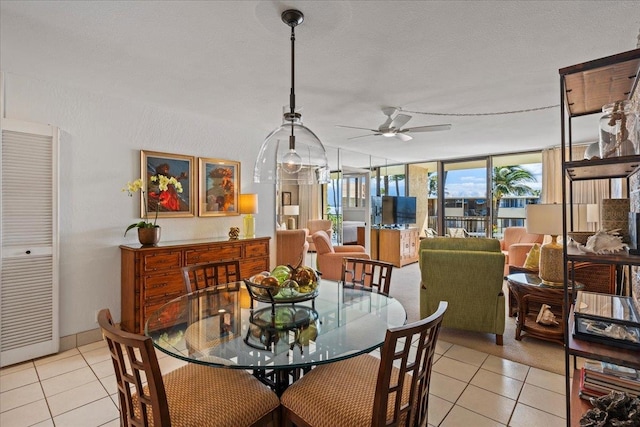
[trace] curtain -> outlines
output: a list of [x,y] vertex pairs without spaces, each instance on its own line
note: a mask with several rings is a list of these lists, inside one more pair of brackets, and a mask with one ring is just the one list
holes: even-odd
[[[561,147],[554,147],[543,150],[542,155],[542,186],[541,203],[562,203],[562,187],[563,181],[562,170]],[[573,183],[573,204],[596,204],[598,213],[601,209],[601,200],[606,199],[611,197],[611,189],[612,185],[608,179],[603,179],[599,180],[593,180],[577,181]],[[583,159],[586,146],[572,146],[571,159],[575,161]],[[588,228],[593,231],[598,227],[598,223],[588,224]],[[569,161],[569,149],[566,147],[566,160]]]
[[299,224],[298,228],[307,228],[307,221],[311,219],[320,219],[322,218],[320,198],[321,190],[321,185],[316,184],[312,185],[302,185],[298,186],[298,197],[300,210],[299,217]]

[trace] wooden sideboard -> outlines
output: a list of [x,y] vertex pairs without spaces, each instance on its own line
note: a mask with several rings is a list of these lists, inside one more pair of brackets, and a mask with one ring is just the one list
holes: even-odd
[[242,277],[249,277],[257,273],[270,270],[269,247],[270,236],[257,238],[232,240],[226,238],[163,242],[153,247],[143,247],[139,245],[121,245],[121,327],[129,332],[143,333],[145,323],[149,315],[166,302],[185,293],[185,287],[182,276],[181,267],[188,265],[226,260],[239,260]]
[[[416,228],[394,229],[384,229],[371,228],[371,258],[391,263],[398,268],[418,261],[419,237],[419,230]],[[358,243],[364,246],[364,227],[358,227]]]

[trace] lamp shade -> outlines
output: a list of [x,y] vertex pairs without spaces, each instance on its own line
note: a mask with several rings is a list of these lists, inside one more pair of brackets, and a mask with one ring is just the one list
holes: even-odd
[[254,193],[250,193],[246,194],[239,194],[239,214],[254,214],[258,213],[258,195]]
[[587,204],[587,222],[590,223],[594,223],[599,221],[599,208],[598,204]]
[[291,216],[295,216],[299,215],[299,206],[297,205],[285,205],[283,208],[283,214],[286,215]]
[[[286,114],[283,124],[268,135],[261,146],[254,168],[254,183],[276,183],[297,185],[324,184],[330,181],[329,167],[324,146],[317,136],[309,129],[302,124],[301,118],[298,114],[294,117]],[[290,144],[290,139],[292,132],[295,136],[295,152],[300,158],[301,167],[299,171],[291,173],[287,170],[287,156],[291,155]]]
[[561,204],[530,204],[526,206],[526,217],[525,226],[528,233],[555,236],[560,236],[563,232],[563,227],[562,220],[563,216]]

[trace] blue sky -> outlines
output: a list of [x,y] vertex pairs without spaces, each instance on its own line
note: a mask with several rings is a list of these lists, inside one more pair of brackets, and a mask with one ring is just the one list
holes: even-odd
[[[449,171],[447,175],[447,181],[445,187],[449,197],[486,197],[486,170],[484,169],[477,169],[457,170]],[[521,165],[523,169],[529,170],[533,174],[537,182],[527,184],[534,190],[540,190],[542,183],[542,164],[529,164],[527,165]]]

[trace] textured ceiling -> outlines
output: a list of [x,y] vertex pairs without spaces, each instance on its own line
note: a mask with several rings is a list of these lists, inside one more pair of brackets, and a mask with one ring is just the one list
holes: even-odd
[[[542,148],[560,143],[559,108],[516,114],[488,116],[437,116],[414,114],[407,127],[451,123],[451,131],[415,134],[409,143],[379,136],[348,140],[368,132],[334,126],[339,124],[374,129],[384,122],[382,106],[398,106],[410,111],[448,113],[486,113],[529,109],[559,104],[559,68],[636,48],[640,23],[640,8],[637,1],[458,1],[316,1],[312,2],[244,1],[0,1],[1,70],[82,88],[96,93],[128,98],[252,126],[266,134],[280,123],[282,107],[288,104],[290,81],[290,29],[279,20],[281,11],[295,6],[305,14],[305,22],[296,29],[296,103],[304,108],[303,122],[329,147],[340,147],[395,162],[444,159]],[[587,142],[595,140],[597,117],[576,120],[573,140]]]

